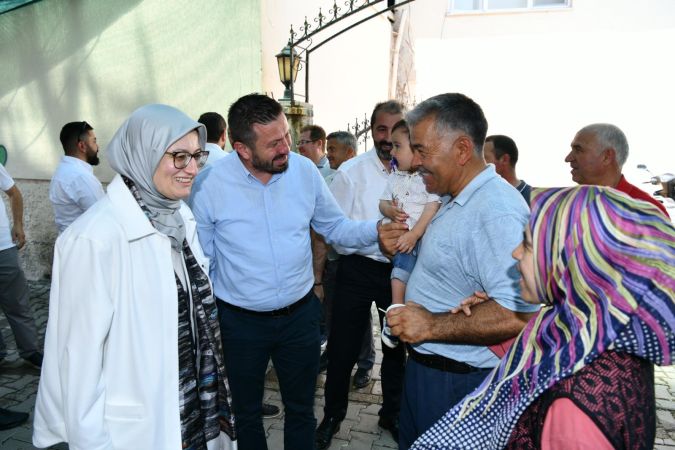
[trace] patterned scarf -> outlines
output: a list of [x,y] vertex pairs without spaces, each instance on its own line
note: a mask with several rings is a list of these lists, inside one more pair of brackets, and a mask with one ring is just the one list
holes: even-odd
[[581,186],[573,188],[533,190],[530,226],[532,231],[537,295],[547,306],[531,319],[502,360],[480,387],[457,405],[415,442],[412,449],[458,449],[503,448],[508,442],[515,424],[529,405],[550,387],[578,372],[608,350],[625,352],[661,365],[671,364],[675,349],[675,230],[657,209],[612,189],[593,186]]
[[[187,271],[190,296],[184,288],[179,277],[175,274],[178,296],[178,343],[179,365],[179,397],[182,443],[182,449],[199,450],[206,450],[206,442],[219,437],[220,430],[225,432],[232,440],[236,439],[234,418],[228,396],[229,387],[224,367],[223,356],[216,304],[206,275],[194,256],[185,238],[182,247],[182,253]],[[151,214],[143,202],[137,188],[129,178],[122,176],[125,183],[141,208],[147,216]],[[196,336],[194,337],[190,309],[193,313]]]

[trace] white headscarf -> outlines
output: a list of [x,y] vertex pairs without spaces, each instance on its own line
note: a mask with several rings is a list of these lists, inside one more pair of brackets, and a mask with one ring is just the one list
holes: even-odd
[[158,191],[153,181],[153,177],[160,161],[169,147],[192,130],[198,131],[200,148],[204,148],[206,140],[206,128],[174,107],[160,104],[151,104],[139,108],[125,121],[115,134],[107,148],[106,153],[111,167],[117,172],[132,180],[139,192],[142,200],[151,213],[149,219],[157,230],[171,238],[172,248],[177,251],[181,250],[185,234],[185,227],[179,211],[181,201],[167,198]]

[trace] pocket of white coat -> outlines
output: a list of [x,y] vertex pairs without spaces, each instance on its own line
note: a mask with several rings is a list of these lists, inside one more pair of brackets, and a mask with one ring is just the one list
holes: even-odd
[[106,403],[105,408],[105,417],[114,420],[141,420],[145,418],[145,409],[143,405],[137,404],[116,404]]

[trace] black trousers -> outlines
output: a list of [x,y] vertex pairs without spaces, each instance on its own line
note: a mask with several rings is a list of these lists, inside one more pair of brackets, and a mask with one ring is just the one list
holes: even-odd
[[[375,300],[377,307],[385,309],[391,304],[391,264],[379,262],[359,255],[340,256],[337,274],[337,285],[327,351],[329,360],[325,389],[326,400],[324,410],[325,415],[343,419],[347,410],[351,371],[357,360],[365,330],[369,323],[371,304]],[[383,404],[379,414],[386,417],[397,418],[399,414],[405,362],[405,348],[402,344],[393,349],[382,345],[383,357],[381,369],[381,379],[383,395]],[[381,327],[384,314],[378,310]]]

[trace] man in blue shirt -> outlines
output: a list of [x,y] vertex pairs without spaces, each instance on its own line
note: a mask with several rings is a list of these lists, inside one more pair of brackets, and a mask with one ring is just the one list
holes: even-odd
[[230,108],[228,116],[229,136],[234,151],[199,175],[191,199],[201,244],[211,263],[210,271],[218,303],[225,358],[237,422],[238,443],[240,450],[267,449],[261,415],[261,408],[266,368],[271,357],[279,381],[285,410],[284,441],[286,449],[313,449],[316,421],[313,411],[314,393],[320,353],[319,321],[321,304],[312,291],[314,282],[309,227],[325,237],[327,242],[356,247],[372,245],[377,239],[376,221],[354,222],[345,217],[313,162],[308,159],[290,152],[291,141],[288,124],[280,103],[263,95],[251,94],[238,99]]
[[[408,114],[407,119],[411,128],[411,144],[414,151],[413,164],[418,167],[428,191],[446,196],[439,210],[425,232],[417,261],[407,286],[406,306],[389,312],[386,317],[393,334],[409,344],[399,427],[399,448],[407,448],[451,407],[475,388],[500,360],[488,347],[518,334],[537,307],[520,299],[516,262],[510,253],[521,242],[529,211],[524,198],[484,162],[482,147],[487,129],[487,122],[479,105],[462,94],[443,94],[424,101]],[[448,312],[477,291],[485,291],[491,300],[472,307],[470,316]],[[391,253],[390,242],[382,242],[385,249]]]

